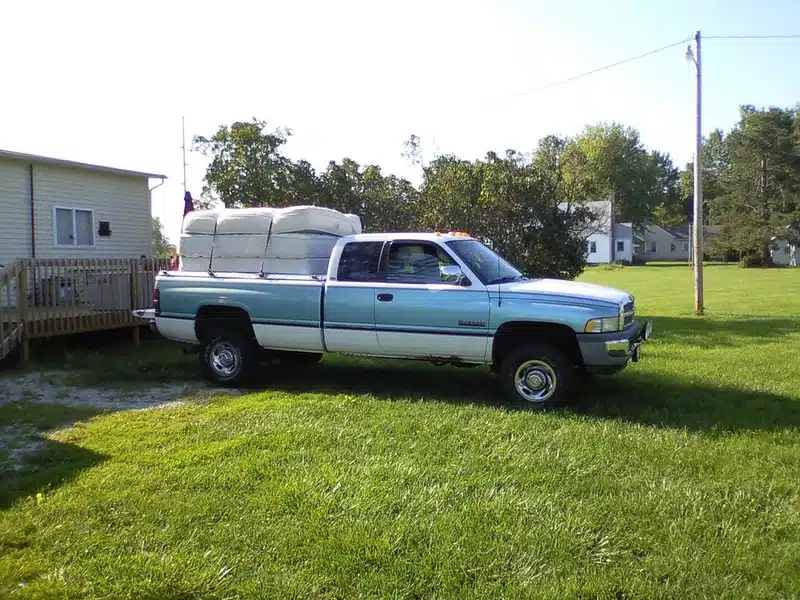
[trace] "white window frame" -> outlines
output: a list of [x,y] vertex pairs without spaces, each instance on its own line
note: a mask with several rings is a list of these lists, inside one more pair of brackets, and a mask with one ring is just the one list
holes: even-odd
[[676,251],[677,245],[674,243],[670,243],[670,252],[673,253]]
[[616,241],[616,252],[625,252],[625,245],[624,240],[620,241]]
[[[52,225],[53,235],[54,248],[91,249],[96,247],[95,216],[94,209],[81,207],[54,205],[52,214],[53,220]],[[57,210],[67,210],[72,212],[72,219],[73,233],[75,244],[59,244],[57,232]],[[76,212],[78,211],[88,212],[91,214],[92,226],[92,245],[77,245],[77,231]]]
[[658,247],[656,242],[650,242],[650,253],[657,253],[657,247]]
[[689,243],[687,242],[683,242],[683,250],[684,252],[688,252],[689,250]]
[[588,254],[596,254],[597,250],[596,241],[589,241],[588,244]]

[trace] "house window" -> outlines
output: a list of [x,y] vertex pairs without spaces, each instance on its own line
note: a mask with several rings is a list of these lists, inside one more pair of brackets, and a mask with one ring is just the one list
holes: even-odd
[[657,244],[654,242],[652,242],[650,246],[650,252],[652,253],[656,253],[657,251]]
[[788,245],[784,247],[784,254],[790,254],[790,248]]
[[673,243],[671,243],[670,246],[670,252],[673,252],[673,254],[676,250],[676,245]]
[[683,245],[683,250],[684,252],[688,252],[689,250],[689,244],[688,242],[684,242]]
[[597,252],[597,248],[596,243],[597,242],[591,241],[589,242],[588,243],[588,250],[589,254],[593,254]]
[[617,241],[616,246],[617,253],[618,252],[624,252],[625,250],[625,245],[624,241]]
[[95,243],[94,234],[94,215],[92,209],[86,209],[63,207],[54,207],[54,246],[59,247],[94,247]]

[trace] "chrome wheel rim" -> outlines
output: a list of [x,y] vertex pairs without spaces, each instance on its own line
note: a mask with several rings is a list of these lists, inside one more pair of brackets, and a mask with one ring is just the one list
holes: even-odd
[[517,369],[514,376],[514,381],[517,392],[522,398],[529,402],[543,402],[547,400],[555,393],[557,386],[557,377],[553,368],[547,362],[540,360],[530,360],[521,364]]
[[240,367],[241,363],[241,355],[238,349],[232,343],[225,341],[220,341],[213,344],[209,353],[209,364],[214,373],[221,378],[229,378],[236,374]]

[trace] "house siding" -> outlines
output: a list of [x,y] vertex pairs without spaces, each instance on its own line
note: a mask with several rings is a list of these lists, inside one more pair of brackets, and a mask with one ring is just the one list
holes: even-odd
[[[152,234],[152,222],[148,181],[145,177],[121,175],[45,164],[34,164],[34,173],[36,209],[36,258],[126,258],[151,256]],[[94,238],[95,244],[93,248],[68,248],[56,246],[54,236],[54,209],[58,207],[92,209],[94,213]],[[97,234],[99,221],[110,221],[111,237],[102,237]]]
[[30,256],[31,250],[30,210],[29,187],[29,166],[23,162],[0,159],[0,209],[2,216],[0,220],[0,265],[9,264],[19,258]]
[[[677,238],[662,228],[657,226],[650,226],[647,230],[645,249],[644,255],[647,261],[688,261],[690,254],[689,250],[684,250],[684,244],[688,244],[690,241]],[[656,248],[655,253],[651,248],[655,242]],[[675,247],[675,251],[670,250],[673,243]]]
[[775,247],[772,251],[772,259],[774,264],[779,265],[788,265],[792,264],[792,260],[794,257],[794,266],[796,266],[798,250],[797,248],[793,247],[785,240],[775,240]]
[[[587,248],[587,257],[586,259],[588,264],[607,264],[611,262],[612,253],[615,261],[632,262],[632,256],[633,245],[632,234],[632,229],[629,223],[617,223],[614,228],[615,234],[612,242],[612,238],[607,231],[598,231],[589,235],[586,240]],[[596,253],[590,253],[588,251],[592,242],[596,244]],[[622,242],[625,245],[622,251],[617,251],[617,243]]]

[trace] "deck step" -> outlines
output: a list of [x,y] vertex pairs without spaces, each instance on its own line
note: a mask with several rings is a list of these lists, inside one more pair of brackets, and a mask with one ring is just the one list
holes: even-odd
[[2,362],[17,346],[20,340],[22,327],[18,326],[9,332],[5,332],[3,337],[0,341],[0,362]]

